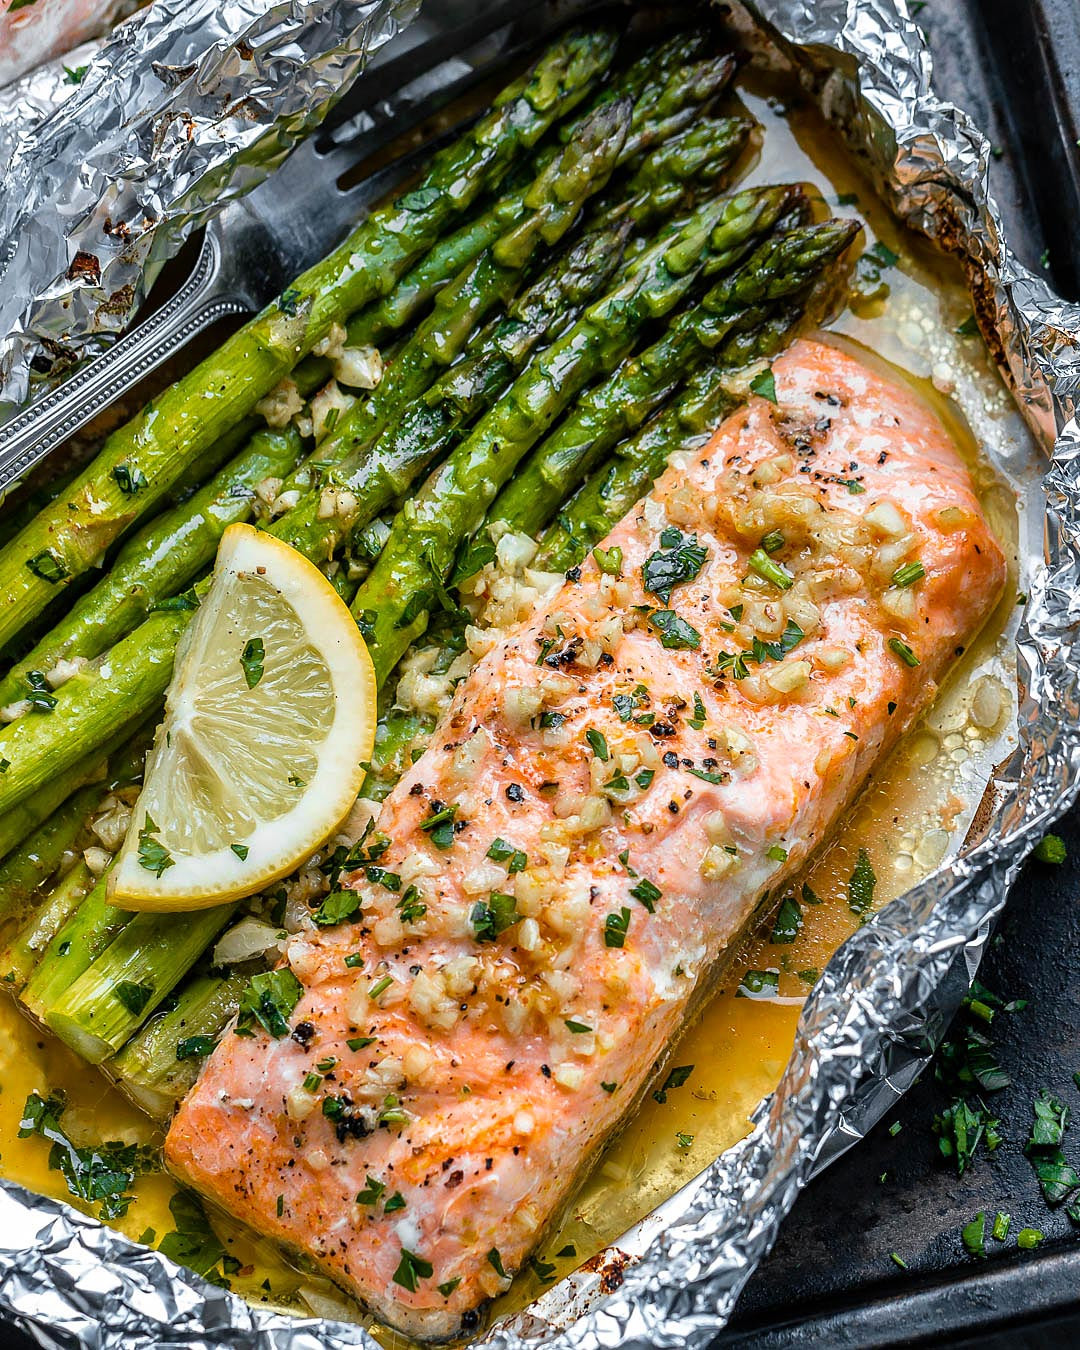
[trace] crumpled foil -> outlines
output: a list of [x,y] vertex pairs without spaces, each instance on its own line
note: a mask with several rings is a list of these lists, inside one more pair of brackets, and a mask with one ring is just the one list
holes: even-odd
[[[26,96],[0,99],[0,166],[5,143],[14,145],[0,181],[0,423],[15,412],[43,381],[55,380],[80,360],[100,352],[123,332],[166,260],[177,252],[184,239],[232,200],[256,187],[321,120],[374,52],[415,15],[420,0],[159,0],[120,26],[92,57],[82,79],[61,102],[63,63],[16,85]],[[53,111],[30,135],[17,118],[51,104]]]
[[[590,1350],[704,1346],[724,1324],[743,1285],[771,1245],[778,1226],[811,1176],[863,1136],[922,1070],[967,988],[1024,855],[1077,796],[1080,778],[1080,436],[1076,415],[1080,385],[1080,307],[1064,303],[1012,256],[988,190],[989,145],[963,113],[940,102],[930,90],[930,57],[901,0],[759,0],[757,10],[816,97],[861,152],[882,193],[911,225],[969,258],[976,310],[1029,423],[1051,459],[1046,479],[1045,540],[1023,546],[1021,584],[1029,597],[1018,634],[1019,747],[992,783],[996,805],[977,839],[926,881],[881,911],[838,950],[805,1005],[792,1058],[777,1091],[759,1107],[750,1134],[618,1243],[634,1259],[620,1267],[621,1287],[604,1296],[595,1278],[572,1276],[510,1322],[492,1328],[478,1343],[490,1350]],[[167,1343],[208,1350],[335,1350],[376,1344],[361,1327],[261,1312],[67,1207],[4,1183],[0,1188],[0,1303],[44,1344],[141,1350]]]

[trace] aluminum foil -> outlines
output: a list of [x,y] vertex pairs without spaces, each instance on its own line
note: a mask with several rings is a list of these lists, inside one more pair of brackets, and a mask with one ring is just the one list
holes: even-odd
[[[1046,505],[1021,541],[1021,585],[1029,596],[1018,635],[1020,705],[1018,749],[992,782],[996,805],[977,839],[922,884],[882,910],[837,952],[805,1005],[792,1058],[776,1093],[759,1107],[751,1133],[619,1243],[631,1259],[608,1267],[607,1278],[572,1276],[517,1318],[492,1329],[478,1343],[493,1350],[703,1347],[726,1322],[740,1290],[771,1245],[779,1224],[810,1177],[863,1136],[921,1071],[967,988],[1024,855],[1076,797],[1080,780],[1080,435],[1076,415],[1080,375],[1080,308],[1063,303],[1010,253],[987,185],[989,146],[963,113],[938,101],[930,89],[930,56],[899,0],[760,0],[758,10],[804,81],[874,173],[880,191],[909,223],[969,259],[975,307],[1019,404],[1047,454]],[[376,1345],[361,1327],[260,1312],[65,1206],[4,1183],[0,1188],[0,1303],[44,1344],[140,1350],[165,1343],[258,1350],[313,1350]]]
[[11,125],[27,108],[23,98],[0,100],[0,165],[5,141],[15,144],[0,182],[0,423],[26,401],[43,376],[53,382],[80,360],[99,352],[124,330],[161,268],[188,235],[233,199],[255,188],[318,123],[374,51],[415,15],[420,0],[159,0],[121,26],[91,59],[82,80],[57,104],[56,76],[46,73],[29,81],[27,97],[55,110],[30,134]]

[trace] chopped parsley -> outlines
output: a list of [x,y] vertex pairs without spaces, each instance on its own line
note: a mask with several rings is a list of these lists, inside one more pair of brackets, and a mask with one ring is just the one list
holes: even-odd
[[56,554],[49,550],[45,550],[26,561],[26,565],[33,574],[39,578],[50,583],[55,584],[67,578],[70,574],[68,569],[64,563]]
[[113,475],[121,491],[127,495],[133,495],[148,486],[148,481],[143,471],[136,466],[124,462],[113,467]]
[[290,1029],[288,1019],[303,993],[303,986],[287,966],[273,971],[260,973],[252,977],[240,998],[236,1029],[236,1034],[253,1035],[253,1024],[258,1023],[276,1040],[288,1035]]
[[744,974],[736,991],[735,997],[759,998],[766,999],[777,995],[779,987],[779,971],[774,969],[748,969]]
[[136,1176],[157,1169],[158,1164],[153,1150],[116,1141],[82,1147],[73,1145],[60,1123],[66,1104],[63,1094],[54,1093],[45,1099],[35,1092],[27,1096],[18,1132],[19,1139],[36,1135],[50,1142],[49,1167],[63,1175],[70,1194],[83,1202],[101,1205],[100,1214],[101,1219],[115,1219],[125,1215],[134,1198],[130,1192]]
[[666,605],[675,587],[694,579],[699,573],[707,557],[707,549],[698,544],[696,535],[685,536],[676,527],[667,527],[660,535],[660,549],[648,555],[642,566],[642,575],[645,590],[654,594]]
[[787,945],[795,941],[802,926],[803,920],[802,912],[798,902],[793,896],[787,896],[782,901],[775,919],[770,941],[777,945]]
[[648,623],[661,635],[661,644],[664,648],[673,650],[686,649],[696,650],[700,647],[701,637],[699,632],[672,610],[656,610],[649,616]]
[[433,1267],[430,1262],[402,1247],[400,1262],[392,1277],[394,1282],[408,1291],[414,1293],[418,1291],[418,1280],[430,1278],[433,1273]]
[[565,1025],[572,1034],[587,1034],[593,1031],[592,1027],[579,1021],[572,1019],[565,1019]]
[[750,382],[750,388],[752,392],[775,404],[777,403],[777,396],[775,378],[772,368],[767,367],[754,377]]
[[597,759],[605,763],[610,760],[610,753],[606,739],[602,732],[590,727],[585,733],[585,738]]
[[605,946],[609,948],[623,948],[628,931],[631,915],[629,908],[623,906],[618,913],[610,913],[606,916],[604,926],[604,938]]
[[427,912],[427,906],[420,898],[420,893],[415,885],[410,885],[401,896],[396,906],[402,924],[413,924],[419,921]]
[[514,896],[497,892],[492,892],[487,903],[478,900],[474,905],[470,914],[470,920],[477,942],[494,942],[502,932],[514,925],[519,919]]
[[526,853],[513,847],[501,838],[497,837],[488,848],[486,856],[494,861],[507,863],[507,869],[510,874],[519,873],[526,868],[528,860]]
[[176,1054],[176,1060],[181,1061],[197,1058],[202,1058],[210,1054],[217,1044],[215,1037],[208,1035],[194,1035],[182,1039],[177,1043]]
[[241,654],[240,662],[248,689],[254,689],[263,678],[265,654],[263,640],[258,637],[248,639]]
[[112,995],[133,1015],[137,1017],[145,1010],[155,991],[152,985],[120,980],[112,989]]
[[871,908],[877,878],[866,849],[860,846],[854,868],[848,883],[848,907],[854,914],[863,915]]
[[888,647],[904,664],[911,668],[915,668],[921,664],[920,660],[916,655],[911,647],[899,638],[893,637],[888,640]]
[[447,850],[453,845],[455,831],[454,820],[458,809],[456,804],[447,805],[433,804],[432,812],[420,825],[421,830],[429,834],[432,844],[440,850]]
[[685,1085],[693,1071],[695,1065],[685,1065],[672,1068],[667,1075],[661,1087],[652,1092],[653,1098],[660,1104],[666,1103],[668,1092],[679,1088]]
[[655,902],[662,897],[662,890],[646,878],[642,878],[630,890],[631,897],[639,901],[649,913],[655,913]]
[[150,816],[146,814],[143,826],[138,833],[138,859],[141,866],[159,878],[175,863],[168,850],[154,836],[159,828]]
[[28,700],[33,710],[38,712],[51,713],[57,705],[57,697],[51,693],[47,679],[41,671],[30,670],[25,673],[28,687]]
[[231,851],[242,861],[246,860],[249,854],[249,847],[241,844],[234,843],[230,845]]
[[1051,1205],[1058,1205],[1080,1186],[1080,1176],[1066,1160],[1061,1148],[1069,1118],[1069,1109],[1044,1089],[1038,1095],[1033,1103],[1034,1119],[1030,1137],[1025,1149],[1047,1202]]
[[352,916],[359,909],[361,900],[357,892],[350,890],[335,890],[330,892],[311,916],[314,923],[319,926],[328,927],[341,923]]

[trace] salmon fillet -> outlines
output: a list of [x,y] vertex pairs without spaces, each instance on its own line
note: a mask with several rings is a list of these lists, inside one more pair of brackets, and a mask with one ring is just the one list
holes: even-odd
[[[701,449],[678,456],[650,493],[611,533],[601,557],[614,576],[590,557],[534,616],[501,636],[464,681],[428,749],[387,800],[377,826],[390,841],[373,870],[350,879],[363,904],[359,919],[292,938],[287,959],[304,990],[290,1016],[292,1035],[225,1035],[172,1124],[165,1150],[174,1173],[241,1219],[306,1254],[389,1324],[423,1338],[440,1339],[477,1326],[477,1306],[506,1287],[602,1143],[648,1085],[725,952],[818,845],[866,777],[916,715],[999,599],[1007,570],[963,464],[941,423],[913,392],[831,345],[803,339],[773,364],[777,403],[754,396]],[[302,1086],[311,1072],[324,1074],[312,1093]]]

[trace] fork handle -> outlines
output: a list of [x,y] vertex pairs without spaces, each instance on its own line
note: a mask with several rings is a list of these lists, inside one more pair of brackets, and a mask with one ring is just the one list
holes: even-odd
[[174,296],[161,308],[73,376],[0,427],[0,497],[28,471],[117,397],[185,345],[191,338],[225,315],[247,313],[249,308],[240,298],[218,293],[222,270],[222,249],[213,225],[207,228],[192,274]]

